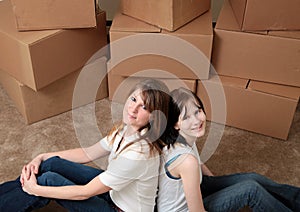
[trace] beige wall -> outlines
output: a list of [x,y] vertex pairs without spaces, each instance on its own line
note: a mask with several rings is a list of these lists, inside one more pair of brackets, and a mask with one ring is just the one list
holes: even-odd
[[106,11],[107,15],[107,20],[112,20],[116,10],[118,9],[120,2],[120,0],[99,0],[99,4],[100,8]]
[[212,0],[212,4],[211,7],[212,5],[212,10],[213,22],[216,22],[220,11],[222,7],[224,0]]
[[[116,10],[117,10],[119,6],[120,0],[99,0],[99,4],[101,8],[107,12],[107,20],[112,20]],[[212,0],[212,7],[213,21],[216,21],[220,10],[222,6],[224,0]]]

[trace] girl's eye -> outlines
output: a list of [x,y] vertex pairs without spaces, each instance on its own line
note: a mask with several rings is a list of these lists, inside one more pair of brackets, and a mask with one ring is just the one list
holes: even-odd
[[144,105],[141,106],[143,110],[147,110],[147,107]]
[[136,98],[132,96],[130,98],[131,101],[136,102]]
[[187,115],[183,117],[182,120],[186,120],[190,118],[190,117],[191,116]]

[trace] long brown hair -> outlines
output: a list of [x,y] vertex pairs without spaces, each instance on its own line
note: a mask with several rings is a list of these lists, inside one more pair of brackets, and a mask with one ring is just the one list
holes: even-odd
[[179,117],[182,112],[182,111],[186,111],[186,103],[190,100],[192,100],[196,106],[200,109],[202,109],[205,114],[204,106],[200,98],[193,92],[185,88],[181,87],[172,91],[170,94],[171,98],[169,106],[169,116],[166,129],[163,136],[162,135],[162,139],[169,149],[171,145],[172,147],[177,142],[187,144],[184,138],[179,134],[179,130],[174,127],[179,120]]
[[[141,139],[145,139],[148,143],[150,150],[149,155],[151,156],[157,152],[161,155],[163,143],[160,139],[166,127],[168,116],[169,98],[170,100],[169,90],[165,84],[159,80],[151,79],[146,79],[135,85],[131,90],[129,95],[131,95],[134,91],[139,90],[141,91],[141,95],[145,105],[147,109],[151,114],[151,118],[148,124],[139,129],[139,139],[131,142],[124,147],[120,152],[124,151],[128,147],[134,143]],[[113,143],[118,132],[120,132],[124,126],[123,122],[117,126],[113,128],[109,134],[112,138],[112,143]]]

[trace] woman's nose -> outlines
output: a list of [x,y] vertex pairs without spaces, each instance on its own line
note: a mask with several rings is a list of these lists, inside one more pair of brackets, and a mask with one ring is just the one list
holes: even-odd
[[136,103],[132,102],[130,105],[130,107],[129,107],[131,111],[135,113],[136,111],[137,113],[138,105]]

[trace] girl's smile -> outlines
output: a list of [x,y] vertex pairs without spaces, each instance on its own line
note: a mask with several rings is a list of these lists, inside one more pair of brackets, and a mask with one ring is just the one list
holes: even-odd
[[137,131],[148,124],[149,123],[150,113],[147,109],[144,103],[140,90],[135,90],[137,91],[133,92],[127,100],[124,107],[123,114],[123,122],[129,126],[127,127],[131,127],[133,131]]
[[205,133],[206,120],[206,116],[203,110],[199,106],[197,103],[192,100],[189,100],[186,104],[184,109],[181,114],[178,121],[177,126],[179,130],[180,135],[182,135],[191,146],[195,140],[195,138],[198,138],[204,135]]

